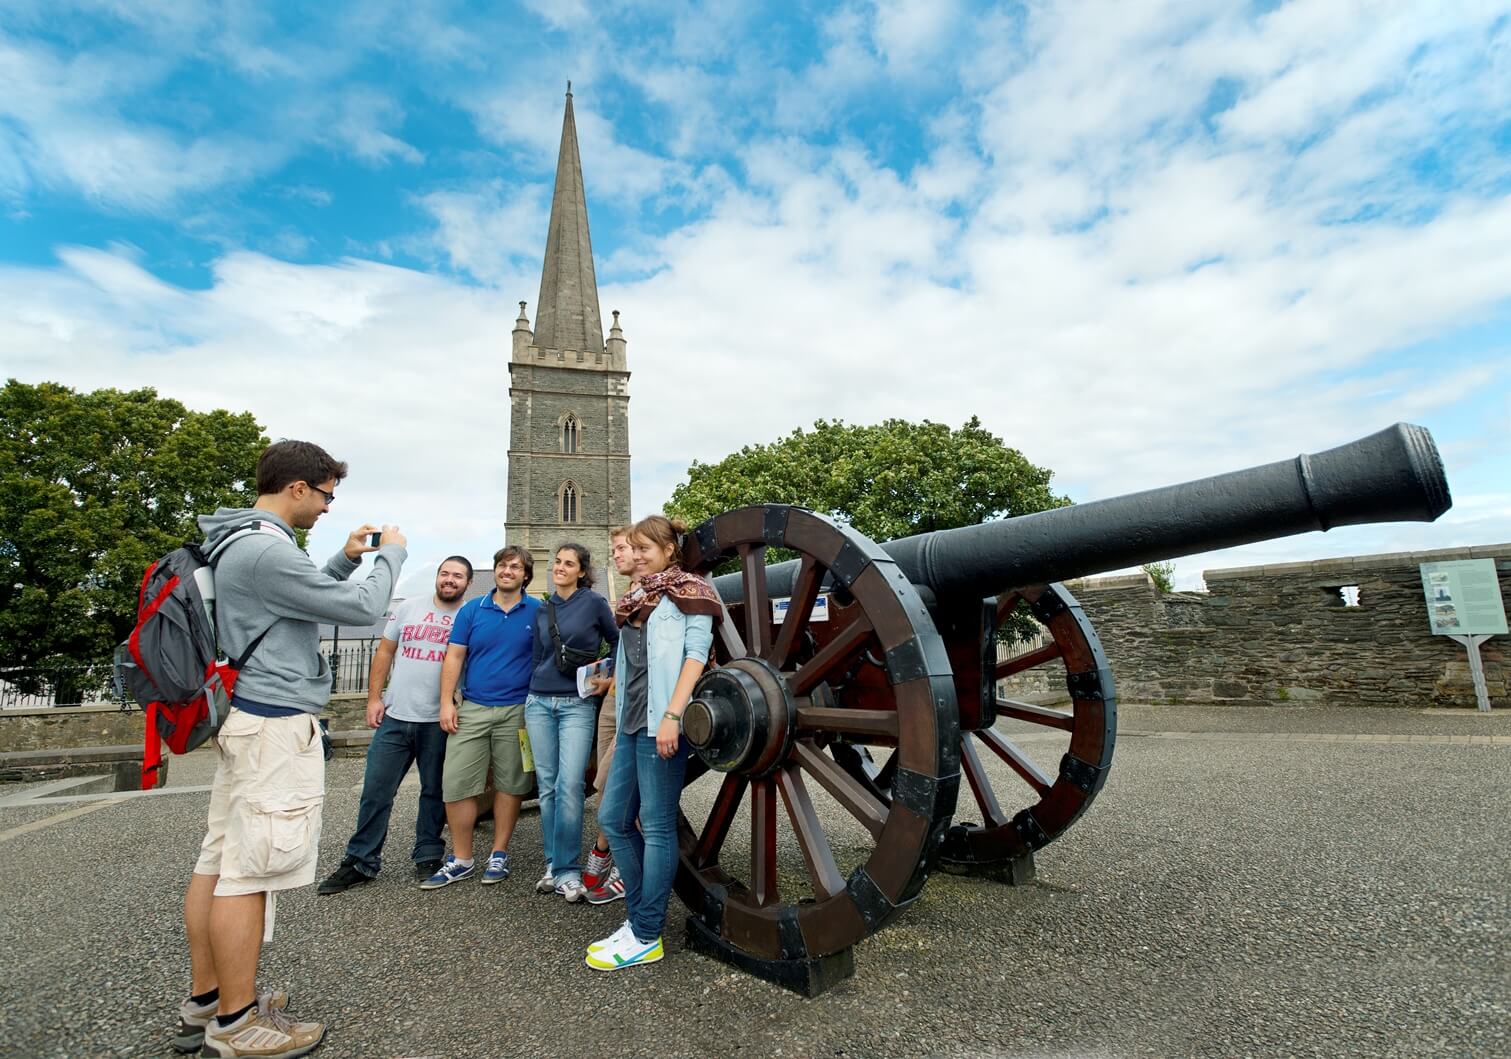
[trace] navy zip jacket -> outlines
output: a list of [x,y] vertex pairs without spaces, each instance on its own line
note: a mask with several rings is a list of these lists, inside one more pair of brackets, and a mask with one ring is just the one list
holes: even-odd
[[[550,598],[555,605],[556,619],[562,642],[575,649],[599,655],[601,643],[606,642],[612,652],[617,645],[620,633],[612,610],[604,597],[589,589],[579,588],[565,601],[553,592]],[[531,694],[557,696],[578,696],[575,672],[563,675],[556,667],[547,606],[542,605],[536,616],[533,672],[529,690]]]

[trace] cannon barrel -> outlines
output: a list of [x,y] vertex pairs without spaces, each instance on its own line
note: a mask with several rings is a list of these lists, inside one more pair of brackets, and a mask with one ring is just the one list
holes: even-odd
[[[936,597],[987,597],[1020,586],[1053,582],[1212,550],[1341,526],[1393,521],[1433,521],[1452,505],[1440,456],[1429,432],[1421,426],[1399,423],[1377,433],[1323,452],[1134,494],[895,540],[881,545],[912,583],[930,588]],[[796,561],[767,567],[768,592],[775,597],[790,595]],[[732,602],[744,597],[739,574],[718,577],[715,583],[724,600]]]

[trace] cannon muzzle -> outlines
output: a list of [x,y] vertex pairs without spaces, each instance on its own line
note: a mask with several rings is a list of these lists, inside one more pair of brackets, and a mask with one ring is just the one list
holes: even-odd
[[[930,588],[936,597],[986,597],[1020,586],[1049,583],[1187,555],[1340,526],[1395,521],[1433,521],[1452,505],[1440,455],[1427,429],[1400,422],[1380,432],[1324,452],[1129,495],[900,539],[881,545],[912,583]],[[770,596],[790,595],[796,561],[766,568]],[[742,581],[737,573],[715,579],[725,601],[743,599]]]

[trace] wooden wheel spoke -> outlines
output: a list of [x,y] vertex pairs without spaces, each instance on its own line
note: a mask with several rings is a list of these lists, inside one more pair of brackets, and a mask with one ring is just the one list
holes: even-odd
[[809,743],[799,740],[793,744],[791,757],[874,836],[879,840],[886,823],[888,808],[830,757]]
[[1043,647],[1031,652],[1002,661],[997,662],[994,671],[994,679],[1000,680],[1017,673],[1025,671],[1060,657],[1062,650],[1058,643],[1053,641]]
[[1004,716],[1044,726],[1073,732],[1075,725],[1073,713],[1034,705],[1014,700],[999,698],[996,703],[998,713]]
[[810,876],[817,900],[822,900],[843,891],[847,885],[834,859],[831,848],[816,813],[800,771],[788,765],[778,773],[776,779]]
[[765,906],[778,900],[776,824],[776,790],[774,782],[769,778],[751,781],[751,893],[757,906]]
[[791,682],[791,691],[794,696],[806,695],[834,671],[842,667],[864,644],[873,631],[870,622],[863,617],[858,617],[795,672]]
[[1008,822],[996,798],[972,740],[967,734],[961,741],[961,766],[977,803],[983,813],[983,827],[1002,827]]
[[744,642],[736,628],[728,609],[721,600],[721,619],[717,624],[716,632],[724,649],[726,659],[745,657],[747,653]]
[[1024,598],[1019,591],[1014,590],[999,597],[997,605],[996,616],[997,623],[1001,624],[1013,611]]
[[879,738],[885,742],[896,742],[899,731],[899,719],[896,711],[800,706],[796,712],[795,726],[800,734],[811,734],[817,732],[837,732],[866,737]]
[[976,736],[1042,797],[1048,794],[1053,784],[1053,780],[1013,743],[992,729],[976,731]]
[[725,778],[692,854],[693,863],[699,869],[706,869],[717,864],[722,846],[732,824],[748,783],[745,777],[729,773]]
[[739,545],[744,593],[745,641],[750,654],[765,658],[771,646],[771,607],[767,586],[765,570],[766,544]]
[[776,637],[769,660],[778,671],[784,668],[799,635],[808,622],[817,599],[822,577],[817,561],[812,556],[804,555],[794,581],[786,615]]

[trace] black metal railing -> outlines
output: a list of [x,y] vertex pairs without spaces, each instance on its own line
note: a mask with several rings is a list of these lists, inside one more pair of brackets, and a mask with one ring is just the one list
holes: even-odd
[[333,680],[332,695],[366,693],[371,662],[379,642],[378,638],[344,643],[338,648],[333,649],[327,645],[323,649],[332,671]]
[[110,661],[88,664],[54,665],[31,667],[0,667],[0,709],[27,709],[89,705],[121,705],[113,687],[113,670]]

